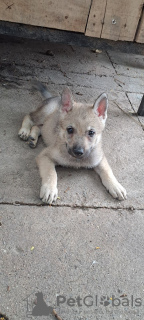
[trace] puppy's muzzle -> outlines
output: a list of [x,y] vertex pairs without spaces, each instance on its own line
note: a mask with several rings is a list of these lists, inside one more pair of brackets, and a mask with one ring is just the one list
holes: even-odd
[[78,158],[82,158],[84,155],[84,149],[80,146],[73,146],[73,148],[69,148],[68,152],[70,152],[68,153],[74,157]]
[[74,147],[73,150],[73,152],[76,157],[80,157],[83,156],[84,152],[84,149],[81,147]]

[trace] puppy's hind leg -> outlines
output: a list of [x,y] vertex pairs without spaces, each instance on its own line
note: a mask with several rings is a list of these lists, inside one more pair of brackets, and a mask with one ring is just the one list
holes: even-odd
[[38,138],[41,134],[41,132],[40,127],[39,127],[35,125],[36,126],[33,126],[30,132],[28,139],[28,143],[31,148],[35,148],[37,144]]
[[30,116],[31,115],[26,115],[23,120],[21,128],[19,131],[18,135],[22,140],[27,141],[30,134],[31,129],[33,125],[33,122]]

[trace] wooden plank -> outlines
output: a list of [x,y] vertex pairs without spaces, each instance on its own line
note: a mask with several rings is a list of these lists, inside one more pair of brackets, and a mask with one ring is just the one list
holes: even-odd
[[119,40],[132,41],[134,40],[137,28],[143,5],[143,0],[136,0],[138,1],[132,0],[108,0],[107,3],[105,17],[104,24],[101,37],[104,38],[114,40]]
[[141,19],[137,33],[135,41],[140,43],[144,43],[144,9],[142,13]]
[[85,34],[87,36],[96,37],[100,38],[103,26],[105,12],[107,0],[93,0],[89,16],[88,21],[88,22]]
[[85,32],[85,29],[90,6],[92,0],[74,0],[70,1],[64,0],[7,0],[0,0],[0,20],[20,23],[25,24],[40,26],[59,29],[75,31],[80,32]]
[[[136,32],[143,5],[143,0],[105,0],[101,1],[97,0],[93,0],[93,3],[90,11],[88,23],[86,33],[89,36],[105,38],[105,39],[118,40],[133,41],[135,37]],[[102,23],[104,19],[104,24]]]

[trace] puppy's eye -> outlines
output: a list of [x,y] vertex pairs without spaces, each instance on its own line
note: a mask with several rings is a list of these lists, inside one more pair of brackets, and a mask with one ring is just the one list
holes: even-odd
[[89,130],[88,133],[89,136],[92,137],[94,136],[95,132],[93,130]]
[[72,127],[68,127],[67,130],[68,134],[73,134],[74,132],[74,128]]

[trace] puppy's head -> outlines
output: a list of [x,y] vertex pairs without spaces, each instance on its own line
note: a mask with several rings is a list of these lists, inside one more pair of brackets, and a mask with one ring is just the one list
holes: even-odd
[[72,156],[79,159],[88,157],[92,151],[97,146],[101,139],[101,135],[103,130],[105,126],[107,115],[108,102],[107,95],[104,93],[98,97],[93,106],[74,102],[71,92],[69,88],[65,88],[62,94],[61,101],[60,120],[61,130],[60,130],[63,143],[65,143],[68,153]]

